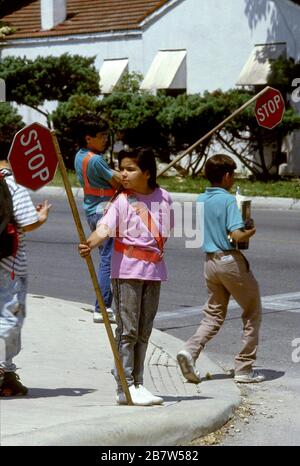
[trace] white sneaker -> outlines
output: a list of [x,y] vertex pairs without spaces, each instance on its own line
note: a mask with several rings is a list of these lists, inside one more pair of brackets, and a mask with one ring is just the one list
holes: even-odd
[[[153,404],[152,397],[149,396],[145,394],[141,391],[137,389],[134,385],[130,385],[132,386],[129,386],[129,390],[131,397],[133,405],[140,406],[150,406]],[[127,402],[126,397],[124,392],[121,392],[117,394],[116,399],[117,404],[122,405],[127,405]]]
[[146,396],[150,397],[152,400],[152,404],[155,405],[159,405],[163,403],[163,398],[162,398],[158,396],[153,395],[150,391],[146,389],[143,385],[140,384],[136,386],[136,388],[138,391]]
[[266,379],[264,375],[257,371],[254,370],[250,372],[243,374],[238,374],[234,376],[234,378],[235,382],[242,383],[257,383],[265,381],[265,379]]
[[[100,311],[94,311],[93,315],[93,319],[94,323],[103,323],[103,319],[102,314]],[[106,309],[107,311],[110,323],[115,323],[116,321],[113,309],[112,308],[108,308]]]
[[178,362],[183,375],[189,382],[196,383],[196,384],[200,383],[200,375],[199,371],[195,369],[195,363],[193,359],[191,354],[187,351],[185,350],[181,350],[177,355],[177,360]]

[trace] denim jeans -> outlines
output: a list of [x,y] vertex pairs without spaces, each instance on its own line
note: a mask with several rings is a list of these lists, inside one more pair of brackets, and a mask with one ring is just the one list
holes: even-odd
[[[129,386],[135,384],[143,384],[144,364],[149,339],[152,331],[154,318],[158,309],[161,282],[132,279],[112,279],[113,290],[116,309],[116,321],[117,325],[115,337],[118,350],[125,374],[125,377]],[[116,380],[118,393],[123,390],[120,381],[116,368],[111,371]]]
[[11,274],[1,267],[0,268],[0,367],[4,369],[7,372],[13,372],[17,369],[12,359],[20,352],[21,346],[21,331],[25,315],[25,304],[27,289],[27,277],[23,276],[15,276],[14,281],[11,277]]
[[[98,248],[100,260],[99,264],[98,273],[98,281],[102,296],[106,307],[109,308],[111,307],[113,295],[112,295],[110,275],[111,271],[111,260],[113,245],[113,239],[109,238]],[[95,214],[87,216],[87,221],[92,232],[97,228],[97,222],[101,219],[102,215],[98,214]],[[100,312],[98,301],[96,299],[95,306],[95,311]]]

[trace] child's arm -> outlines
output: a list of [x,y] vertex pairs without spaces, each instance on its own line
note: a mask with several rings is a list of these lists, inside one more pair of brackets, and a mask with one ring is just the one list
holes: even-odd
[[115,170],[112,170],[113,175],[111,179],[109,181],[110,185],[114,188],[118,190],[121,185],[122,177],[121,173]]
[[109,229],[107,225],[101,224],[100,224],[94,232],[92,232],[88,239],[87,238],[86,244],[79,244],[78,249],[81,257],[85,257],[89,255],[92,249],[96,247],[101,245],[109,236]]
[[38,228],[46,222],[48,218],[49,211],[52,206],[48,201],[49,200],[47,200],[37,205],[36,209],[38,216],[38,221],[32,224],[23,227],[23,231],[25,232],[29,232],[33,231]]

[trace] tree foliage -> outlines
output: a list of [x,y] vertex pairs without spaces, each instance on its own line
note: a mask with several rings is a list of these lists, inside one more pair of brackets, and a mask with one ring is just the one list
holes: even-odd
[[[53,116],[53,121],[58,132],[65,155],[71,168],[75,150],[72,123],[82,115],[87,113],[104,117],[110,123],[113,141],[119,139],[130,146],[150,146],[161,160],[168,162],[172,154],[176,155],[192,145],[240,107],[253,96],[254,92],[233,89],[226,92],[219,90],[192,95],[181,95],[175,98],[162,95],[154,96],[145,92],[114,92],[102,100],[86,96],[74,96],[66,103],[61,103]],[[255,178],[266,180],[273,176],[282,160],[281,147],[284,136],[300,126],[300,119],[292,108],[288,107],[282,122],[273,130],[266,130],[258,125],[254,113],[254,103],[196,147],[186,160],[184,173],[191,173],[194,177],[200,173],[207,157],[213,147],[220,146],[236,156]],[[266,163],[265,149],[272,144],[275,148],[271,164]],[[177,169],[184,170],[178,164]]]
[[158,98],[146,93],[142,93],[122,92],[116,91],[101,100],[94,97],[85,95],[74,95],[66,102],[61,102],[51,117],[56,130],[65,160],[68,167],[73,168],[73,161],[75,152],[77,148],[76,141],[76,131],[77,123],[81,116],[85,115],[98,116],[107,120],[110,123],[112,147],[116,140],[122,140],[124,144],[128,144],[130,147],[143,146],[151,146],[157,155],[163,158],[164,152],[167,159],[169,154],[167,140],[162,133],[162,129],[156,117],[166,101],[165,97]]
[[110,124],[112,132],[112,143],[116,140],[121,140],[126,144],[132,147],[143,146],[151,146],[158,157],[168,160],[169,154],[167,141],[157,117],[162,108],[167,104],[168,98],[163,95],[154,96],[147,92],[140,89],[140,85],[143,77],[140,73],[132,72],[124,75],[118,85],[114,88],[113,92],[102,100],[99,107],[102,115],[107,119]]
[[[184,150],[193,145],[201,138],[209,132],[228,115],[228,106],[217,97],[222,94],[220,90],[213,93],[206,92],[202,95],[199,94],[189,95],[184,94],[170,100],[168,105],[164,107],[158,116],[158,120],[162,127],[165,134],[168,134],[169,150],[174,154]],[[207,138],[190,153],[188,160],[185,164],[187,173],[191,172],[193,176],[197,175],[201,170],[209,152],[213,137],[211,136]]]
[[140,92],[140,86],[143,79],[143,75],[141,73],[135,72],[126,72],[122,77],[120,81],[114,88],[113,92],[125,92],[136,93]]
[[74,169],[74,160],[75,154],[78,148],[76,135],[77,121],[84,115],[89,114],[93,116],[95,115],[99,115],[99,101],[96,97],[84,94],[71,96],[67,102],[61,102],[51,116],[56,132],[63,157],[67,168]]
[[[255,178],[266,181],[271,178],[277,177],[279,165],[286,160],[282,151],[282,144],[285,137],[291,132],[300,128],[300,117],[290,100],[290,94],[294,89],[292,85],[293,80],[300,71],[299,63],[294,63],[293,60],[287,60],[280,58],[272,63],[270,75],[268,79],[268,84],[280,90],[285,101],[286,110],[282,122],[272,130],[265,129],[258,125],[254,113],[254,105],[250,106],[236,117],[219,132],[216,136],[216,140],[226,149],[235,155],[250,171]],[[237,108],[254,95],[254,90],[249,93],[238,90],[231,90],[224,94],[229,99],[230,103],[228,110],[231,114],[233,110],[232,106]],[[267,159],[266,154],[267,151],[272,153],[271,161]],[[263,87],[258,87],[255,91],[258,92]]]
[[[267,180],[278,176],[278,167],[284,160],[284,155],[281,150],[284,137],[293,131],[300,128],[300,117],[291,104],[287,95],[295,89],[292,85],[293,79],[300,75],[299,65],[291,60],[285,61],[281,59],[274,62],[268,84],[278,88],[282,93],[285,99],[286,109],[282,122],[272,130],[265,129],[258,125],[254,112],[254,104],[250,105],[197,147],[189,157],[186,170],[194,175],[199,174],[208,155],[212,148],[219,147],[235,155],[256,179]],[[181,95],[171,101],[158,116],[158,120],[161,124],[163,129],[169,132],[169,141],[173,153],[177,153],[193,144],[253,97],[261,88],[249,90],[232,89],[225,92],[218,90],[211,92],[206,92],[202,95]],[[267,150],[272,156],[270,161],[266,156]]]
[[81,94],[98,95],[100,91],[99,86],[99,77],[94,65],[94,57],[84,57],[77,55],[64,54],[57,57],[52,56],[44,57],[39,56],[34,60],[31,59],[11,56],[4,58],[0,63],[0,78],[4,79],[6,83],[6,88],[7,100],[15,102],[19,104],[27,105],[40,112],[47,117],[49,122],[49,113],[42,108],[46,100],[51,101],[67,101],[73,94]]
[[[282,93],[284,97],[288,96],[294,92],[295,88],[294,83],[297,79],[299,85],[300,73],[300,62],[296,62],[291,58],[287,59],[280,57],[272,63],[271,67],[271,71],[268,80],[268,84],[279,89]],[[289,103],[287,99],[286,100],[289,106]]]
[[[59,57],[39,57],[33,61],[25,58],[7,57],[0,64],[0,77],[6,81],[7,95],[8,100],[27,105],[38,110],[47,115],[48,121],[54,124],[67,167],[73,168],[73,161],[76,150],[76,133],[74,129],[79,118],[86,113],[106,118],[110,124],[112,132],[112,144],[117,138],[131,146],[151,146],[159,158],[164,161],[169,161],[171,156],[187,149],[250,99],[259,89],[249,91],[234,89],[224,92],[220,90],[199,94],[170,97],[161,92],[156,95],[140,90],[142,76],[136,73],[127,73],[112,93],[101,100],[99,98],[99,76],[93,64],[94,59],[65,54]],[[300,65],[290,60],[280,59],[273,63],[269,84],[281,90],[286,102],[286,111],[282,123],[272,130],[266,130],[258,125],[254,115],[254,104],[245,109],[216,133],[212,135],[194,149],[188,160],[186,172],[198,175],[212,147],[220,146],[235,155],[250,171],[254,177],[266,180],[276,172],[282,160],[281,148],[283,139],[287,134],[300,127],[300,119],[290,103],[289,94],[293,91],[292,80],[300,76]],[[49,116],[42,108],[46,100],[55,100],[59,102],[57,109]],[[266,149],[271,146],[275,147],[270,165],[266,161]]]
[[22,128],[24,124],[20,115],[18,114],[16,109],[12,107],[9,103],[5,102],[1,102],[0,105],[0,151],[5,153],[8,152],[10,145],[11,145],[14,134]]
[[103,115],[109,122],[116,138],[121,140],[130,146],[152,146],[153,150],[162,157],[162,153],[166,148],[166,142],[162,133],[162,129],[157,119],[159,113],[168,100],[163,96],[160,97],[151,95],[145,92],[134,93],[128,92],[119,92],[117,91],[106,97],[100,102],[100,109]]

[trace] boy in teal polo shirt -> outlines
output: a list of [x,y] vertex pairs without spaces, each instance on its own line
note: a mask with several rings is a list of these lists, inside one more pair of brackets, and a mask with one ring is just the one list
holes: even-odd
[[256,371],[252,367],[256,357],[258,342],[258,336],[261,319],[261,302],[258,284],[251,271],[247,260],[240,250],[234,248],[233,243],[229,240],[234,240],[236,244],[247,240],[256,233],[255,227],[245,230],[245,226],[235,198],[229,192],[233,185],[236,166],[235,162],[228,155],[218,154],[208,159],[205,168],[205,174],[212,185],[196,200],[204,205],[204,242],[201,249],[206,253],[204,274],[208,291],[208,299],[204,307],[204,316],[195,334],[187,341],[183,350],[178,353],[177,358],[184,377],[190,382],[200,383],[200,374],[195,368],[195,362],[208,341],[218,332],[225,319],[230,296],[234,297],[243,310],[242,318],[243,322],[243,328],[242,347],[235,359],[235,381],[242,383],[260,382],[264,380],[264,376]]
[[[114,193],[119,184],[121,177],[120,173],[110,168],[102,155],[107,149],[109,142],[109,126],[105,120],[87,115],[81,119],[77,124],[76,136],[77,136],[80,148],[76,155],[74,164],[76,173],[80,183],[84,191],[84,200],[83,204],[88,224],[89,224],[91,231],[95,230],[98,222],[103,215],[105,206]],[[115,322],[114,314],[111,308],[112,300],[112,295],[110,277],[113,240],[111,237],[99,247],[99,252],[100,260],[98,272],[98,281],[106,308],[111,322]],[[94,315],[94,323],[102,322],[102,315],[101,315],[98,302],[96,300]]]

